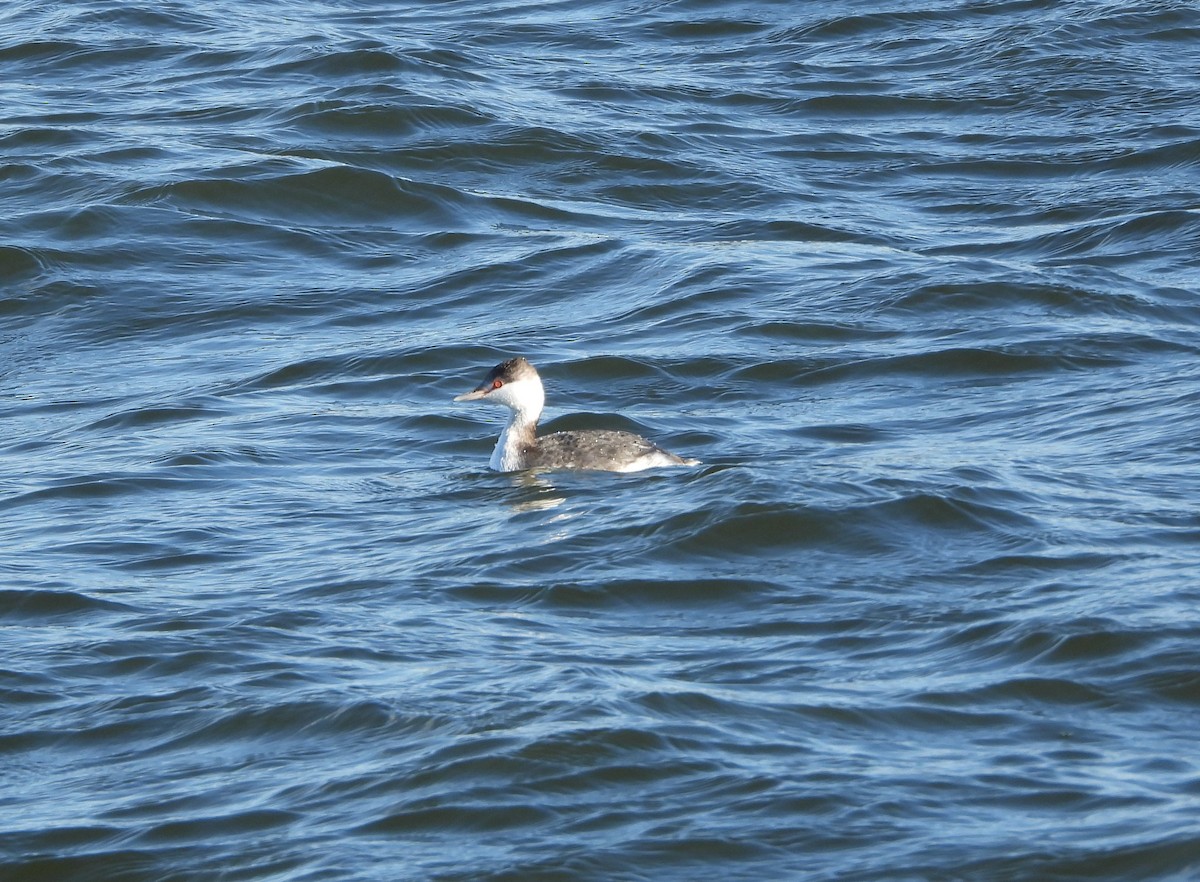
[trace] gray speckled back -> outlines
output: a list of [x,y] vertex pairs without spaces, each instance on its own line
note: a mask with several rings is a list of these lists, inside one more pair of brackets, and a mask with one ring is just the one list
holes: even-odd
[[536,446],[528,454],[528,468],[618,470],[633,463],[640,458],[657,453],[673,462],[683,464],[684,460],[659,448],[644,438],[632,433],[618,430],[585,430],[554,433],[537,438]]

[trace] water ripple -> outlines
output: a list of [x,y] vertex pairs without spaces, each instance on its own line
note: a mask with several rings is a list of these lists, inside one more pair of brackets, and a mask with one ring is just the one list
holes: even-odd
[[[564,879],[1190,879],[1198,874],[1195,804],[1197,485],[1197,13],[1189,3],[773,4],[751,0],[574,6],[553,2],[201,4],[82,1],[68,5],[13,3],[0,9],[0,176],[8,209],[0,220],[1,574],[0,744],[5,780],[0,876],[6,879]],[[520,353],[537,363],[547,386],[546,430],[621,427],[703,460],[701,468],[641,474],[496,475],[485,468],[503,413],[450,402],[492,364]]]

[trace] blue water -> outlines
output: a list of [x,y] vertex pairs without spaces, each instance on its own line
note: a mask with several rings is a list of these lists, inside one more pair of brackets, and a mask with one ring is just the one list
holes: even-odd
[[[240,880],[1190,880],[1200,877],[1200,583],[1200,11],[1192,2],[736,2],[106,2],[0,6],[0,878],[14,882]],[[536,363],[547,384],[546,429],[612,427],[636,431],[704,466],[633,474],[492,474],[486,466],[503,414],[449,400],[516,353]]]

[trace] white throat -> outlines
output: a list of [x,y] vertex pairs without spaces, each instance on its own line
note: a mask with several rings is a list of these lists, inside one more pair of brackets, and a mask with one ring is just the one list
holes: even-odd
[[500,435],[489,462],[490,469],[506,472],[525,469],[525,451],[535,443],[536,426],[544,405],[544,392],[540,381],[536,378],[513,382],[491,394],[489,398],[511,408],[511,415]]
[[519,430],[516,426],[516,415],[514,414],[502,431],[489,461],[489,467],[495,471],[505,472],[521,470],[523,466],[523,449],[526,445],[525,439],[529,434]]

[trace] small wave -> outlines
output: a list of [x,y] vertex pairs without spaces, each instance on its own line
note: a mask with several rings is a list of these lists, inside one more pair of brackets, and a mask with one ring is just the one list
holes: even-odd
[[413,806],[377,819],[360,826],[355,832],[376,835],[416,834],[434,832],[444,833],[448,830],[493,834],[544,824],[554,817],[555,813],[533,802],[523,804],[506,801],[501,812],[496,804],[474,805],[463,803],[444,804],[427,806]]
[[[402,732],[412,728],[423,729],[427,721],[400,717],[384,703],[371,699],[344,702],[330,698],[298,698],[285,702],[241,708],[219,715],[198,712],[193,715],[195,726],[184,731],[173,731],[151,749],[156,755],[232,742],[294,740],[300,742],[322,737],[337,738],[356,733],[361,736],[374,732]],[[194,659],[188,667],[195,669],[213,665],[223,667],[236,662],[236,657],[223,660],[212,653],[205,653],[203,659]],[[173,659],[171,664],[177,668],[180,659]],[[181,727],[176,724],[171,729],[177,730]]]
[[1094,262],[1113,267],[1144,263],[1151,259],[1194,254],[1200,239],[1200,213],[1189,209],[1168,209],[1131,216],[1121,216],[1088,221],[1023,238],[1010,237],[997,241],[945,245],[927,249],[930,255],[968,255],[975,256],[1039,258],[1051,262],[1075,261],[1085,256]]
[[1188,318],[1186,307],[1152,291],[1110,290],[1067,284],[1042,283],[1023,280],[988,280],[966,282],[942,282],[920,285],[898,295],[887,308],[917,314],[981,313],[986,312],[1008,313],[1017,308],[1050,318],[1066,315],[1086,317],[1104,316],[1146,320],[1173,321]]
[[803,548],[850,548],[862,553],[901,549],[932,553],[934,545],[958,537],[989,537],[1001,545],[1026,541],[1039,531],[1036,521],[1013,508],[1010,500],[1000,505],[927,493],[916,493],[909,496],[841,507],[806,506],[777,503],[732,503],[702,515],[679,515],[663,524],[663,532],[679,550],[709,556],[744,555]]
[[76,591],[44,589],[0,589],[0,620],[45,619],[78,616],[104,612],[128,612],[135,609],[127,604]]
[[87,426],[87,430],[100,431],[115,429],[134,429],[178,422],[190,422],[201,419],[212,419],[225,415],[227,411],[208,405],[144,405],[102,418]]
[[1121,365],[1127,361],[1113,353],[1112,346],[1091,346],[1092,351],[1067,351],[1058,340],[1051,344],[1025,344],[1002,348],[962,347],[929,350],[917,353],[841,360],[825,364],[805,359],[774,359],[734,371],[733,377],[739,381],[772,382],[784,381],[805,385],[858,380],[894,379],[899,376],[929,377],[940,380],[1050,374],[1066,370],[1083,370]]
[[1145,664],[1150,670],[1125,678],[1120,684],[1121,693],[1135,698],[1134,704],[1155,708],[1163,701],[1195,707],[1200,706],[1200,672],[1190,667],[1175,667],[1176,661],[1168,653],[1155,660],[1157,664]]
[[133,197],[144,201],[173,204],[182,208],[230,216],[248,215],[294,223],[304,219],[319,220],[323,224],[342,222],[399,224],[445,229],[459,226],[468,199],[451,187],[411,182],[380,172],[346,166],[332,166],[293,174],[271,175],[262,178],[212,179],[195,179],[159,187]]
[[207,815],[202,812],[196,812],[186,819],[157,822],[142,828],[131,838],[134,842],[161,847],[167,844],[178,847],[183,844],[197,842],[211,842],[220,837],[250,833],[279,835],[280,829],[295,825],[303,820],[299,813],[275,809],[249,809],[225,814]]
[[516,605],[533,605],[564,609],[624,607],[740,605],[753,595],[781,590],[779,586],[770,582],[742,579],[624,579],[580,580],[542,585],[532,588],[518,588],[506,583],[477,582],[452,589],[453,595],[466,602],[487,605],[499,602]]
[[356,40],[325,47],[310,47],[298,57],[285,58],[265,66],[262,71],[262,76],[288,78],[295,77],[311,77],[323,83],[330,84],[343,80],[357,85],[365,80],[376,82],[394,77],[439,75],[445,70],[445,66],[432,64],[419,53],[402,51],[373,40]]
[[457,142],[466,139],[473,129],[494,124],[492,118],[474,108],[414,102],[411,96],[391,96],[389,101],[377,100],[371,101],[340,99],[335,96],[319,101],[297,106],[288,112],[288,118],[292,125],[302,130],[311,130],[333,138],[369,138],[372,143],[399,141],[407,145],[416,133],[426,137],[435,132],[444,132],[447,138]]
[[[0,246],[0,274],[11,284],[34,277],[43,271],[44,265],[37,253],[31,249],[17,246]],[[0,315],[17,311],[16,305],[24,302],[6,292],[0,299]]]
[[283,463],[287,458],[277,451],[264,447],[249,445],[240,446],[211,447],[199,447],[182,452],[174,452],[163,456],[152,463],[167,470],[178,469],[188,469],[200,467],[223,467],[233,465],[263,466]]
[[52,485],[22,492],[0,499],[0,509],[4,509],[54,500],[86,500],[121,496],[171,488],[176,485],[172,478],[152,475],[101,473],[93,475],[71,477],[55,481]]

